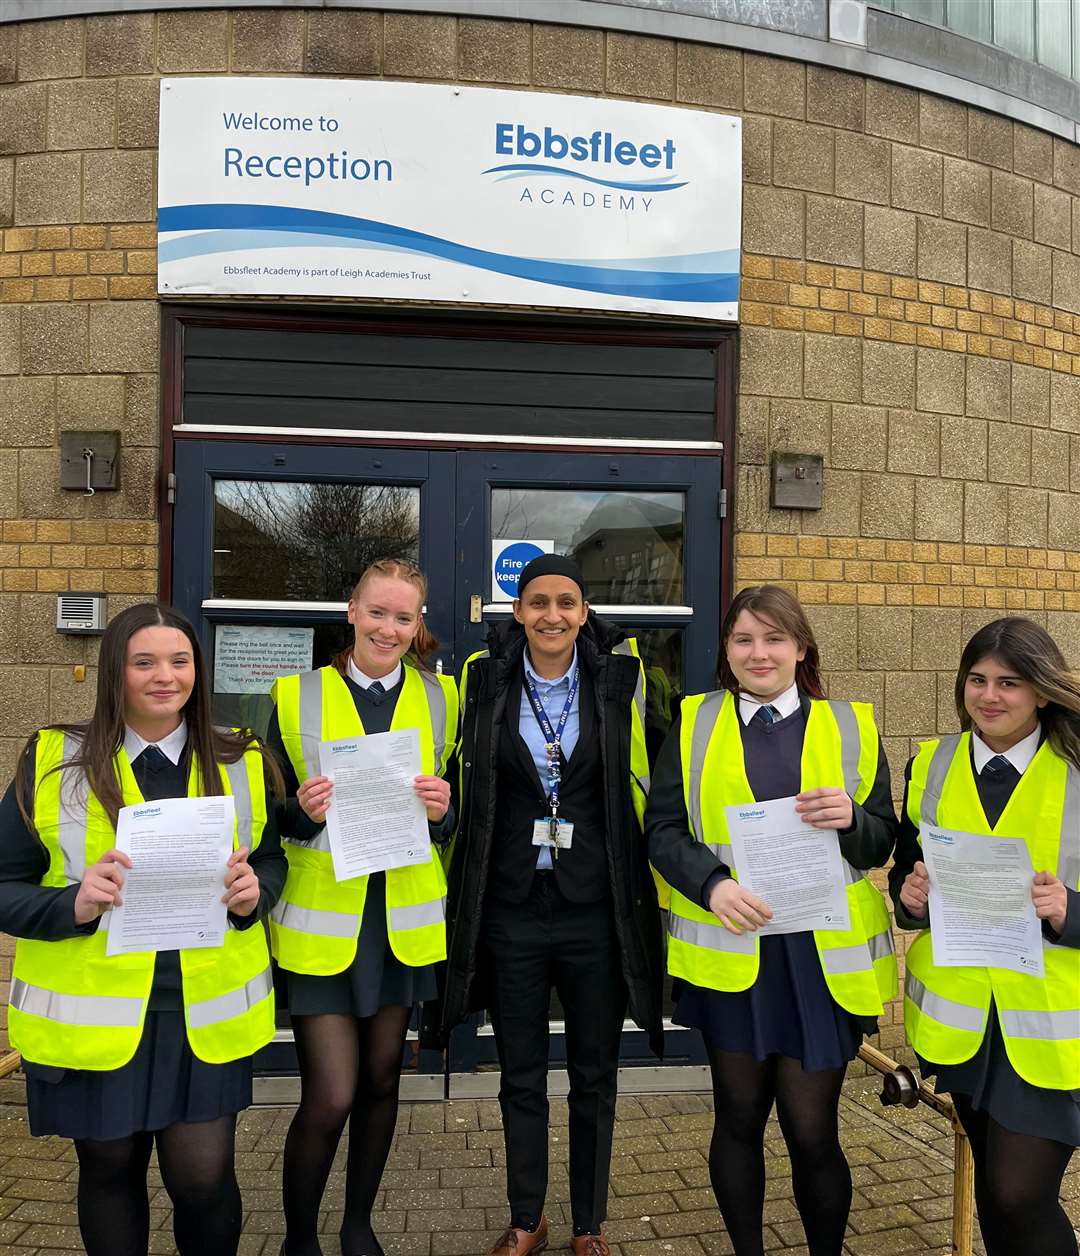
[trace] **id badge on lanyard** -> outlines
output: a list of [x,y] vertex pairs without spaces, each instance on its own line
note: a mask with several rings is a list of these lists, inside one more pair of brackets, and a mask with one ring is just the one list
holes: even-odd
[[574,824],[558,816],[561,775],[560,752],[561,738],[577,694],[580,673],[576,668],[557,727],[554,728],[544,708],[534,682],[526,671],[525,678],[526,693],[536,719],[545,738],[547,758],[550,815],[534,821],[532,845],[549,847],[556,859],[560,849],[571,849]]

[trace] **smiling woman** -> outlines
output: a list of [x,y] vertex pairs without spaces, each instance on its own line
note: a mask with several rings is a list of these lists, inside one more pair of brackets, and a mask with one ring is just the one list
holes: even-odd
[[[251,1103],[252,1055],[274,1036],[274,995],[263,923],[286,876],[273,807],[268,805],[267,781],[280,785],[280,775],[248,730],[218,730],[211,721],[209,684],[196,633],[184,616],[166,606],[143,603],[115,616],[101,640],[96,706],[88,723],[43,727],[24,749],[16,779],[0,804],[0,929],[18,937],[9,1014],[11,1041],[23,1054],[31,1132],[71,1137],[79,1160],[79,1222],[86,1253],[146,1252],[148,1240],[147,1168],[155,1143],[165,1187],[174,1207],[174,1239],[181,1256],[235,1251],[243,1215],[232,1159],[236,1113]],[[235,818],[233,850],[220,872],[229,927],[217,948],[109,955],[106,913],[122,904],[131,857],[119,849],[116,828],[120,809],[191,795],[232,796]]]

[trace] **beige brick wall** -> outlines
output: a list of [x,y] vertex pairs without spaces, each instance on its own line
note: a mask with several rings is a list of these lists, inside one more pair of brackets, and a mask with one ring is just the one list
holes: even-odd
[[[153,225],[158,76],[194,73],[314,74],[453,81],[625,97],[742,114],[744,121],[744,305],[738,389],[737,581],[787,581],[810,605],[834,691],[874,701],[896,772],[916,737],[952,726],[951,671],[965,637],[985,619],[1014,608],[1045,622],[1080,664],[1080,149],[1034,129],[911,89],[752,53],[624,33],[444,15],[260,9],[127,14],[0,26],[0,710],[0,770],[9,776],[20,741],[44,719],[83,714],[92,698],[94,641],[56,636],[51,621],[55,590],[104,588],[112,610],[155,591],[159,397]],[[122,430],[122,491],[89,499],[57,489],[60,432],[95,427]],[[774,449],[823,454],[826,504],[818,513],[770,509],[767,464]],[[0,938],[0,1047],[11,951]],[[891,1009],[881,1044],[899,1048],[898,1009]],[[76,682],[72,665],[89,665],[85,682]]]

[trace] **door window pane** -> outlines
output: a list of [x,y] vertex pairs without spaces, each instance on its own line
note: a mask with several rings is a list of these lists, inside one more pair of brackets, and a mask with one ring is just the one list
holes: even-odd
[[600,490],[554,490],[527,488],[499,488],[492,491],[491,513],[493,541],[523,540],[553,544],[555,553],[572,556],[584,572],[587,601],[602,604],[657,605],[684,605],[683,551],[685,524],[685,494],[678,492],[611,492]]
[[[215,723],[229,727],[249,727],[261,737],[265,737],[273,707],[269,691],[272,680],[267,678],[265,691],[260,693],[243,693],[215,692],[213,698],[213,715]],[[312,646],[311,667],[318,668],[327,665],[336,654],[350,644],[353,638],[352,628],[343,620],[339,623],[320,623],[313,626],[314,637]],[[211,676],[217,672],[211,661]],[[219,635],[215,632],[215,642]]]
[[411,486],[321,482],[218,480],[214,486],[213,558],[213,598],[272,600],[346,601],[362,571],[377,558],[391,557],[418,563],[420,488]]

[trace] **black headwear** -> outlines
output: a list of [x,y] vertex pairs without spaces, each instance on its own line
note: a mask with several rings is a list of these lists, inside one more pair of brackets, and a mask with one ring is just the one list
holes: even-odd
[[583,600],[585,600],[585,590],[581,570],[573,560],[565,556],[554,554],[544,554],[527,563],[520,574],[517,590],[517,597],[521,598],[525,588],[533,579],[548,575],[559,575],[570,579],[580,588]]

